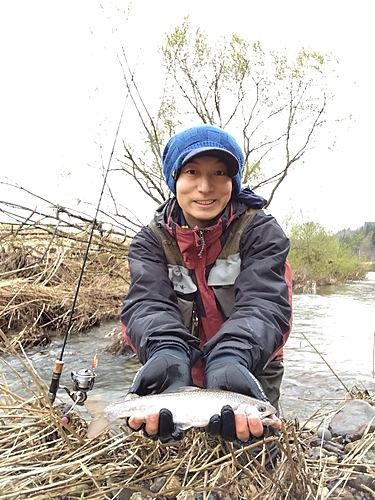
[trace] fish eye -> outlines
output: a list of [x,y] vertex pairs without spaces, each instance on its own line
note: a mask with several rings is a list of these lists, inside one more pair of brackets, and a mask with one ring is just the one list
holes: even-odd
[[264,413],[267,411],[267,410],[266,406],[260,406],[258,409],[259,412]]

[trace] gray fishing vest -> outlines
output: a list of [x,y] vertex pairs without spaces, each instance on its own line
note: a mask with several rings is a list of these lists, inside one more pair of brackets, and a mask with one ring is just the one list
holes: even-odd
[[[213,266],[208,275],[207,283],[212,289],[219,304],[225,319],[229,316],[234,304],[234,283],[241,270],[240,247],[240,239],[244,230],[252,219],[257,209],[249,208],[246,212],[231,224],[228,237]],[[198,289],[189,274],[176,240],[172,237],[168,231],[159,227],[153,218],[149,225],[160,241],[163,248],[168,268],[169,275],[178,299],[178,303],[184,318],[184,323],[191,333],[195,334],[198,322],[195,310],[195,301],[190,299]]]

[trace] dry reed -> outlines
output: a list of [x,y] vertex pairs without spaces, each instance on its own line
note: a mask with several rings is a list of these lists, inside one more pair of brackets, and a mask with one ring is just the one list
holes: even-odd
[[[152,498],[183,498],[183,494],[214,491],[223,499],[239,499],[295,500],[347,498],[347,484],[359,477],[364,492],[375,484],[375,466],[362,461],[365,455],[375,444],[375,434],[366,433],[339,462],[335,457],[307,459],[312,435],[299,429],[297,422],[284,422],[280,436],[266,438],[264,442],[275,441],[281,453],[275,469],[265,469],[262,454],[255,460],[250,452],[255,444],[237,451],[218,440],[196,430],[191,430],[179,444],[167,445],[147,439],[139,433],[131,433],[125,425],[119,426],[116,432],[109,431],[92,440],[85,438],[87,423],[79,413],[73,412],[71,422],[65,425],[61,419],[62,411],[51,407],[44,383],[29,363],[25,354],[20,356],[1,332],[8,349],[30,374],[33,384],[27,387],[30,397],[24,398],[12,392],[3,373],[0,388],[0,494],[1,500],[36,499],[110,499],[127,491],[128,498],[133,491],[142,492]],[[148,488],[164,477],[162,489],[153,492]],[[329,494],[325,487],[328,482],[335,485]]]
[[[20,232],[11,232],[3,227],[0,236],[2,244],[0,252],[0,327],[12,339],[13,345],[21,344],[25,347],[48,342],[50,331],[64,332],[67,326],[75,292],[82,266],[88,238],[87,233],[59,232],[50,235],[50,239],[46,239],[46,232],[28,228]],[[129,281],[129,274],[126,260],[127,256],[128,243],[112,236],[108,237],[97,234],[93,240],[78,297],[71,332],[80,332],[98,324],[103,320],[118,318],[123,298],[127,292]],[[0,351],[5,347],[0,342]]]

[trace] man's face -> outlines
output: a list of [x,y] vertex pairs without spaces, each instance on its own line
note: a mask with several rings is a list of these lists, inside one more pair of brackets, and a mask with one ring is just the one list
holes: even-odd
[[191,161],[181,168],[176,183],[176,198],[182,210],[188,225],[192,228],[196,226],[201,227],[207,227],[215,223],[216,219],[223,210],[231,198],[232,188],[232,180],[228,175],[226,166],[219,158],[208,156],[202,156]]

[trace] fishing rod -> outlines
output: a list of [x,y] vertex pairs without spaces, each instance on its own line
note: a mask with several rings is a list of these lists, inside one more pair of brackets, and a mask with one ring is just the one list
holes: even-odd
[[[49,400],[53,405],[59,387],[65,390],[74,402],[68,413],[77,405],[83,405],[87,398],[87,394],[93,387],[96,375],[95,370],[97,363],[97,358],[95,354],[91,369],[83,369],[76,372],[71,372],[71,377],[73,384],[73,391],[70,391],[68,387],[59,385],[62,370],[64,365],[63,358],[64,353],[67,342],[72,326],[75,309],[83,277],[85,266],[87,262],[90,247],[97,221],[98,215],[106,184],[108,175],[125,109],[125,102],[121,113],[112,148],[107,168],[105,172],[104,179],[95,214],[88,240],[78,281],[77,284],[65,334],[63,340],[63,342],[59,357],[55,360],[51,382],[48,393]],[[65,414],[64,418],[67,422],[68,417]]]

